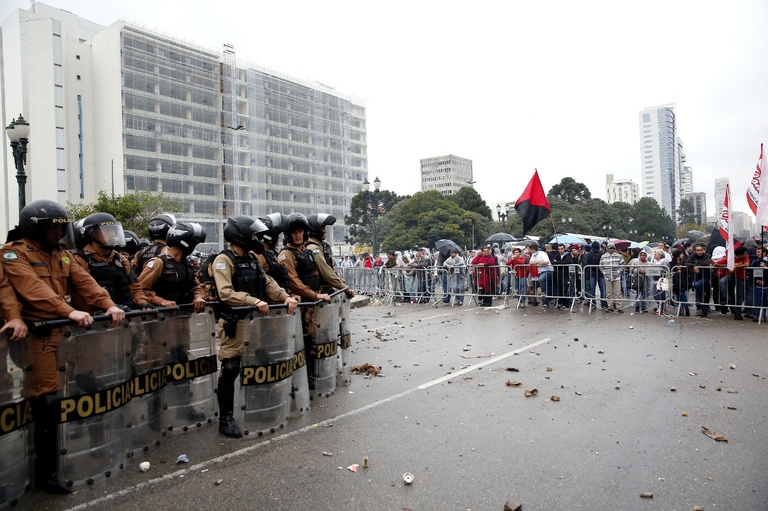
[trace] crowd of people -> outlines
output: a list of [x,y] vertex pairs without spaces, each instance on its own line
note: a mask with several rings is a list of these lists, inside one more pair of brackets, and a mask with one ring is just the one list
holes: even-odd
[[[192,255],[198,244],[205,242],[206,232],[199,223],[178,221],[172,214],[159,214],[148,223],[151,243],[140,246],[138,237],[108,213],[95,213],[74,223],[63,206],[51,200],[35,200],[21,209],[19,225],[8,234],[7,242],[0,250],[0,317],[4,322],[0,332],[11,343],[28,343],[32,360],[32,377],[21,396],[33,398],[36,485],[51,492],[64,491],[57,476],[58,420],[57,400],[61,398],[57,350],[63,341],[64,329],[30,327],[65,318],[83,328],[93,324],[95,314],[108,314],[114,327],[120,326],[129,311],[168,307],[188,306],[200,313],[212,301],[218,319],[217,332],[220,340],[218,389],[219,433],[235,439],[243,436],[233,417],[234,385],[239,375],[243,340],[236,330],[243,306],[250,306],[264,316],[269,313],[269,304],[284,304],[290,314],[300,302],[332,301],[328,293],[343,289],[349,298],[355,294],[336,273],[330,247],[325,240],[325,227],[334,224],[337,218],[326,214],[311,215],[274,213],[258,218],[241,215],[228,218],[223,233],[228,248],[197,263]],[[302,322],[309,389],[313,385],[315,307],[302,307]],[[186,357],[189,339],[169,339],[171,356]],[[74,378],[83,393],[98,386],[85,371]],[[197,412],[190,406],[185,411],[195,421]],[[279,235],[283,235],[283,246],[279,251]]]

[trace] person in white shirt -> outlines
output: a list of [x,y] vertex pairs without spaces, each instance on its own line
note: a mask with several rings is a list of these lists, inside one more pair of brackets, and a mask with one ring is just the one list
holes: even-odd
[[454,304],[459,306],[463,306],[463,293],[465,286],[465,279],[466,263],[463,257],[455,250],[451,250],[449,259],[448,257],[443,265],[447,270],[451,290],[454,294],[455,299]]

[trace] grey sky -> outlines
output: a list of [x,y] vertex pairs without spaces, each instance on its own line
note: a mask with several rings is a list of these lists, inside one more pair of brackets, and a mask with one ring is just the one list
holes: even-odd
[[[766,65],[768,2],[757,0],[718,2],[702,0],[626,2],[606,1],[492,2],[416,1],[364,2],[342,1],[159,1],[47,0],[51,4],[105,25],[123,19],[218,51],[224,42],[236,45],[238,59],[251,61],[299,78],[319,81],[364,99],[367,107],[369,174],[382,180],[382,188],[409,195],[419,190],[419,158],[451,153],[473,160],[477,190],[493,209],[497,202],[516,200],[536,167],[546,190],[568,175],[587,185],[595,197],[603,198],[606,172],[640,182],[639,111],[647,107],[674,102],[685,153],[694,171],[694,190],[707,192],[709,214],[714,214],[714,178],[729,177],[736,210],[748,211],[744,194],[755,167],[761,142],[768,142],[768,71]],[[17,7],[29,8],[28,0],[2,0],[0,20]]]

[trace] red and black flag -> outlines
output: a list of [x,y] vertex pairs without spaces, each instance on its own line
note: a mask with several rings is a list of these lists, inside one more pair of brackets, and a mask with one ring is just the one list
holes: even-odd
[[536,169],[534,174],[523,193],[515,204],[515,209],[522,220],[523,224],[523,235],[527,234],[536,224],[545,218],[550,215],[550,207],[545,193],[540,180]]

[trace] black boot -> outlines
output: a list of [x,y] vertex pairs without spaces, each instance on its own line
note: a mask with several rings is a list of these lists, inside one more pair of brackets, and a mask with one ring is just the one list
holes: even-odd
[[230,438],[242,438],[242,433],[237,426],[233,417],[234,401],[234,382],[239,373],[240,365],[240,358],[231,358],[222,361],[217,393],[220,414],[219,423],[219,433]]
[[56,422],[56,403],[57,397],[56,393],[48,393],[40,396],[36,399],[34,409],[35,432],[34,439],[36,455],[35,470],[36,479],[35,485],[46,492],[59,494],[68,493],[68,490],[61,486],[58,479],[58,430]]
[[317,358],[317,352],[311,335],[306,335],[304,338],[304,342],[306,358],[306,363],[308,383],[309,390],[315,390],[315,362]]

